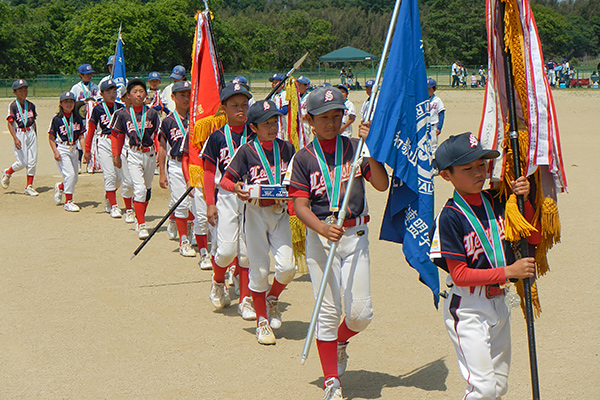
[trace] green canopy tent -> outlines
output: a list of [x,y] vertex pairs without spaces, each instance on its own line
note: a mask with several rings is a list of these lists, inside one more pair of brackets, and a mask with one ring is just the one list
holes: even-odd
[[[341,62],[360,62],[371,61],[372,73],[374,73],[373,68],[373,62],[378,58],[362,50],[354,48],[350,46],[346,46],[320,57],[319,58],[319,73],[320,71],[320,63]],[[327,66],[325,69],[325,81],[327,76]]]

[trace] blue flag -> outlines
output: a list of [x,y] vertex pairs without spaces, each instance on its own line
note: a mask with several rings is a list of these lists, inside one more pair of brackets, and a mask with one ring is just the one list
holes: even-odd
[[429,232],[433,222],[434,195],[429,134],[429,99],[417,0],[402,0],[394,34],[369,135],[366,141],[372,157],[394,169],[394,174],[380,233],[380,239],[403,243],[403,251],[408,262],[420,275],[420,280],[432,290],[436,308],[439,301],[439,277],[437,268],[429,258],[430,245]]
[[117,42],[115,54],[115,60],[113,68],[112,78],[118,88],[117,93],[118,98],[120,101],[120,95],[125,92],[125,88],[127,83],[126,75],[125,62],[123,52],[123,42],[121,36],[121,30],[120,28]]

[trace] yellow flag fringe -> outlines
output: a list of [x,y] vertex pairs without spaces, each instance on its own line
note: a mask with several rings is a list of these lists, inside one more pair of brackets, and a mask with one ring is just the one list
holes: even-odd
[[530,224],[520,212],[518,208],[516,196],[512,193],[506,202],[505,215],[505,236],[508,241],[515,242],[530,236],[532,232],[537,232],[536,228]]

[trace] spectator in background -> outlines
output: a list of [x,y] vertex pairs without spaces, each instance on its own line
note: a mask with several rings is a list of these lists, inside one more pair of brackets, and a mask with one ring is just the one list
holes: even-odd
[[345,85],[346,83],[347,78],[347,74],[344,67],[343,66],[340,72],[340,78],[341,84]]
[[477,78],[473,72],[470,79],[472,89],[473,88],[477,88],[479,83],[478,79]]
[[552,87],[554,87],[556,83],[556,75],[555,70],[556,64],[553,59],[552,57],[546,64],[545,67],[546,67],[547,75],[549,83]]
[[347,75],[347,84],[350,88],[351,87],[354,85],[354,75],[351,68],[349,68]]
[[485,86],[487,79],[487,72],[483,65],[480,65],[479,72],[478,70],[479,80],[479,84],[483,87]]
[[451,85],[453,89],[455,86],[459,86],[460,62],[456,61],[452,64],[451,69],[451,77],[452,81]]

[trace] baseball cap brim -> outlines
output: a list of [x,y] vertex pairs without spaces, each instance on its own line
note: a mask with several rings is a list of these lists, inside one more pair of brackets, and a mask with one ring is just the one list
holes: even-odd
[[322,106],[310,111],[311,116],[312,115],[320,115],[331,110],[339,109],[340,110],[344,110],[346,109],[345,105],[341,104],[331,103],[329,104],[325,104]]
[[248,122],[250,123],[257,124],[262,123],[268,120],[274,116],[282,116],[283,114],[275,109],[276,110],[271,109],[263,113],[259,116],[251,120],[249,117]]
[[[230,98],[236,95],[243,95],[248,98],[249,101],[252,97],[251,93],[250,93],[246,90],[243,91],[234,91],[227,93],[223,96],[222,95],[220,99],[221,103],[223,103]],[[242,85],[240,84],[240,86],[244,86]]]
[[436,156],[434,160],[434,166],[440,171],[448,168],[452,166],[456,166],[468,164],[474,161],[481,159],[494,159],[500,156],[500,152],[496,150],[473,149],[473,151],[466,153],[459,157],[454,159],[440,162],[439,159],[444,157],[439,157],[436,150]]

